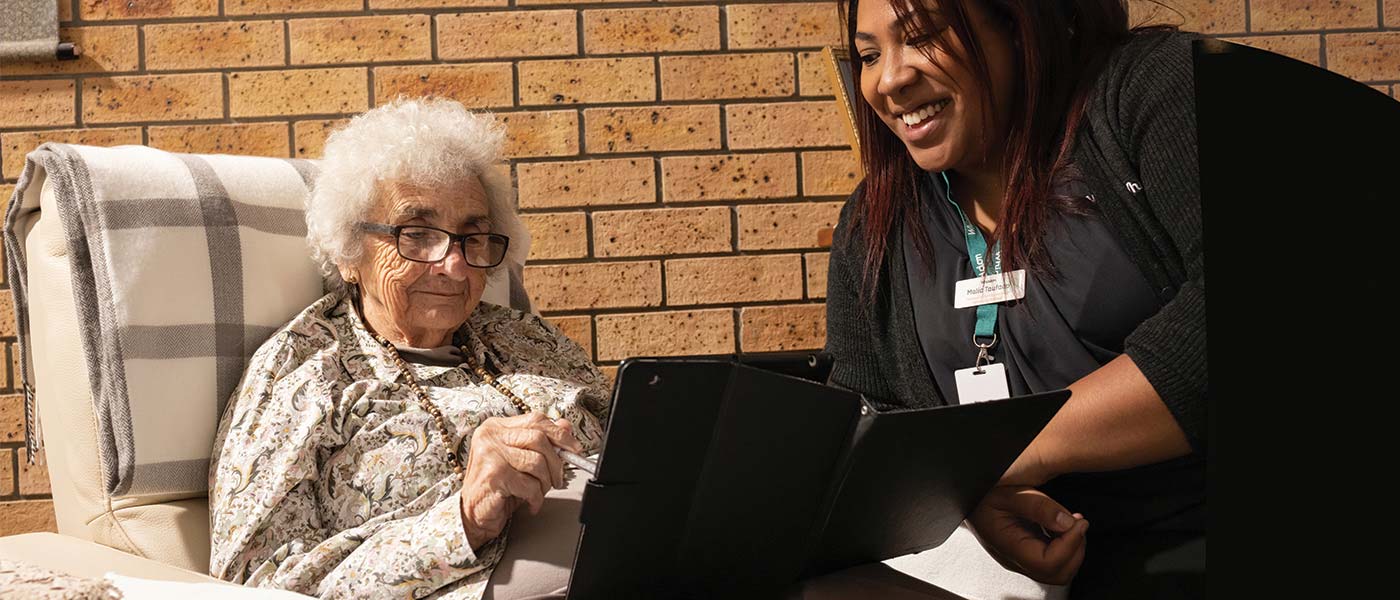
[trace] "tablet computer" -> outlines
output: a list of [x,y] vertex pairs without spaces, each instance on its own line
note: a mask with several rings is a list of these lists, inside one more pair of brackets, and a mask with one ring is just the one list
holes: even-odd
[[831,366],[829,355],[814,353],[628,359],[618,371],[609,425],[596,473],[586,485],[580,515],[581,526],[568,598],[761,596],[776,594],[801,578],[934,547],[944,541],[1069,396],[1068,390],[968,405],[879,412],[860,394],[823,384]]

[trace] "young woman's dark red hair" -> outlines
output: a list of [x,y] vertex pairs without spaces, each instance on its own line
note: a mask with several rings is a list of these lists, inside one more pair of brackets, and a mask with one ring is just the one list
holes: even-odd
[[[990,105],[992,85],[982,48],[969,21],[968,2],[980,2],[1004,25],[1014,43],[1019,81],[1011,99],[1010,122],[1002,124],[1005,139],[1002,169],[1009,176],[998,222],[1009,226],[999,227],[993,237],[1001,243],[1004,270],[1023,268],[1048,273],[1042,236],[1050,211],[1071,206],[1052,197],[1052,182],[1073,175],[1067,171],[1070,145],[1082,117],[1085,98],[1107,55],[1131,35],[1126,8],[1121,0],[924,0],[935,7],[947,28],[935,28],[929,13],[915,1],[913,7],[897,0],[890,3],[898,17],[915,29],[906,36],[911,39],[928,36],[934,47],[949,48],[947,35],[962,39],[965,55],[955,57],[973,74]],[[932,248],[920,215],[914,187],[919,170],[903,143],[881,120],[866,102],[857,97],[853,102],[866,176],[855,224],[865,242],[864,289],[874,289],[893,227],[907,223],[919,253],[927,257]],[[857,90],[861,89],[861,66],[854,42],[858,2],[890,2],[891,0],[848,0],[846,14],[850,57]],[[932,63],[932,47],[923,48]]]

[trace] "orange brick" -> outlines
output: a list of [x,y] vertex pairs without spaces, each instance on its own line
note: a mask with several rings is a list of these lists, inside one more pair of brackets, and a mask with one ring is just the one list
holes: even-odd
[[718,309],[631,314],[603,315],[596,317],[598,348],[598,360],[613,361],[632,357],[734,353],[734,320],[733,309]]
[[[20,494],[28,496],[33,495],[46,495],[51,493],[48,470],[44,464],[28,465],[28,451],[22,448],[17,451],[18,457],[18,481]],[[41,449],[38,455],[42,458],[44,453]]]
[[759,352],[821,349],[825,344],[825,306],[821,304],[759,307],[747,307],[741,310],[741,348],[743,352]]
[[82,100],[83,116],[85,123],[106,123],[168,121],[221,118],[224,114],[222,76],[217,73],[90,78],[85,80]]
[[847,196],[852,193],[861,179],[859,165],[853,151],[849,150],[802,152],[803,193],[807,196]]
[[1245,32],[1245,0],[1170,0],[1164,2],[1160,0],[1128,0],[1130,25],[1149,24],[1176,24],[1187,30],[1208,34],[1239,33]]
[[790,53],[764,53],[693,56],[664,56],[660,58],[662,97],[666,100],[691,100],[791,96],[794,90],[793,58]]
[[461,59],[530,56],[564,56],[577,54],[578,44],[575,10],[546,10],[542,11],[521,11],[454,14],[437,16],[438,48],[442,59]]
[[815,299],[826,297],[827,283],[827,275],[829,263],[829,253],[805,253],[807,297]]
[[386,104],[397,96],[413,97],[434,96],[454,99],[470,108],[512,107],[514,78],[511,65],[507,63],[489,63],[485,64],[380,67],[374,68],[375,93],[375,105]]
[[4,115],[5,127],[52,126],[70,126],[75,124],[75,99],[76,93],[74,80],[41,80],[39,81],[0,81],[0,115]]
[[817,246],[817,233],[820,228],[836,226],[842,202],[822,202],[742,206],[739,207],[739,250],[813,248]]
[[668,260],[665,265],[667,306],[672,306],[802,299],[803,292],[802,256],[796,254],[784,255],[746,256]]
[[363,7],[363,0],[224,0],[226,15],[255,15],[312,12],[330,12],[361,11]]
[[79,0],[78,6],[80,19],[87,20],[143,19],[185,17],[214,16],[218,14],[219,6],[218,0],[160,0],[150,1],[128,0]]
[[519,164],[517,168],[520,208],[553,208],[571,206],[588,206],[614,204],[634,204],[655,202],[656,196],[653,161],[648,158],[626,158],[581,161]]
[[357,113],[368,109],[367,69],[363,68],[343,68],[339,69],[302,69],[277,71],[237,72],[229,74],[230,115],[235,118],[262,116],[339,113]]
[[531,246],[528,260],[539,260],[580,258],[587,257],[588,251],[587,214],[580,212],[563,213],[524,214],[519,216],[531,234]]
[[637,0],[515,0],[515,6],[544,5],[588,4],[630,3],[635,3]]
[[229,154],[257,156],[285,157],[289,155],[289,132],[287,123],[248,123],[244,124],[226,124],[152,127],[148,127],[149,145],[155,147],[174,152],[205,154]]
[[679,202],[747,199],[766,199],[797,196],[795,156],[790,153],[771,154],[737,154],[663,158],[661,162],[663,186],[662,197],[664,202]]
[[799,94],[803,96],[830,96],[834,94],[830,76],[831,64],[820,52],[797,52],[798,66]]
[[784,148],[808,146],[839,146],[848,144],[844,128],[845,118],[839,111],[835,101],[808,101],[764,104],[740,104],[726,106],[730,149]]
[[440,8],[469,8],[486,7],[507,6],[510,0],[369,0],[369,8],[374,9]]
[[597,153],[719,149],[721,145],[720,116],[718,106],[708,105],[690,106],[666,106],[587,109],[583,111],[585,150]]
[[1314,65],[1320,65],[1321,49],[1321,36],[1317,34],[1303,34],[1301,35],[1277,35],[1221,38],[1226,41],[1246,45],[1293,58]]
[[1400,27],[1400,0],[1384,0],[1383,22],[1384,26],[1392,28],[1396,27]]
[[579,153],[579,118],[577,112],[570,110],[529,112],[497,114],[498,119],[507,127],[507,137],[504,152],[507,158],[559,156],[571,156]]
[[320,120],[298,121],[293,124],[294,153],[297,158],[320,158],[327,138],[333,130],[347,123],[349,119],[330,119],[328,120]]
[[593,355],[593,345],[592,320],[590,316],[584,316],[560,316],[550,317],[546,320],[557,327],[564,334],[583,348],[591,360]]
[[540,266],[526,266],[525,280],[535,306],[540,311],[582,309],[659,306],[662,301],[660,264],[656,261],[617,262]]
[[139,66],[138,32],[136,26],[112,26],[108,27],[60,27],[58,39],[74,43],[82,49],[82,55],[76,60],[57,61],[50,60],[27,62],[6,62],[0,70],[5,75],[100,73],[117,73],[137,70]]
[[0,536],[4,536],[38,532],[57,532],[55,515],[52,500],[22,500],[10,502],[0,502],[0,515],[5,515],[0,520]]
[[294,65],[423,60],[431,59],[431,18],[427,15],[388,15],[384,16],[296,19],[288,22],[290,41],[290,62]]
[[764,48],[817,47],[840,44],[842,38],[839,12],[836,3],[786,3],[782,4],[754,4],[732,5],[727,8],[729,48]]
[[1316,0],[1250,0],[1250,30],[1258,32],[1376,27],[1379,23],[1378,5],[1374,0],[1330,0],[1321,2]]
[[1400,32],[1370,32],[1350,34],[1327,34],[1327,69],[1359,81],[1388,80],[1400,79]]
[[283,24],[279,21],[243,21],[235,22],[147,25],[145,29],[146,65],[148,70],[200,69],[217,69],[233,67],[282,66],[285,61]]
[[608,9],[583,11],[584,50],[588,54],[608,54],[716,50],[720,49],[719,18],[719,6],[695,6],[691,7]]
[[13,495],[16,491],[15,460],[16,451],[11,449],[0,449],[0,497],[5,497]]
[[13,296],[10,294],[0,294],[0,337],[15,337],[17,329],[15,315],[15,309],[13,301]]
[[[24,438],[24,415],[23,398],[21,394],[0,395],[0,442],[22,442]],[[13,316],[7,319],[10,323],[7,327],[13,331]]]
[[615,365],[605,366],[600,365],[598,368],[607,379],[611,385],[615,385],[617,373],[619,367]]
[[57,4],[58,12],[58,17],[60,24],[73,20],[73,8],[71,2],[64,0],[59,0]]
[[6,178],[17,178],[24,167],[26,155],[45,142],[53,142],[97,146],[138,145],[142,143],[140,127],[119,127],[96,129],[74,129],[8,133],[0,134],[0,155],[3,155],[3,161],[0,165],[0,172]]
[[537,61],[525,61],[518,64],[521,79],[520,100],[522,105],[564,104],[651,101],[656,99],[655,73],[653,61],[650,57],[631,58],[579,59]]
[[732,250],[731,215],[729,207],[718,206],[703,208],[634,210],[599,212],[593,214],[594,255],[598,257],[613,257],[727,252]]

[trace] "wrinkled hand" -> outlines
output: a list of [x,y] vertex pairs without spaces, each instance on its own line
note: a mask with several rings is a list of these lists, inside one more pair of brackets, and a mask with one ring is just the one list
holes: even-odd
[[987,494],[969,518],[972,528],[985,548],[1002,564],[1043,583],[1062,585],[1069,583],[1079,568],[1084,558],[1088,522],[1078,512],[1072,515],[1057,502],[1034,488],[1024,486],[998,485]]
[[533,412],[511,417],[496,417],[485,420],[473,433],[461,491],[461,510],[467,537],[474,549],[499,535],[513,513],[522,503],[530,507],[531,514],[536,514],[543,505],[544,496],[550,489],[564,487],[562,462],[556,451],[556,447],[582,453],[583,447],[574,436],[571,423],[564,419],[551,421],[542,414]]

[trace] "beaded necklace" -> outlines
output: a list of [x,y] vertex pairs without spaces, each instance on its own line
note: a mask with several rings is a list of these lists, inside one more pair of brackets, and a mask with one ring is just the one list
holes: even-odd
[[[445,424],[445,419],[426,391],[420,385],[409,366],[390,341],[375,332],[371,332],[372,336],[386,349],[397,366],[407,377],[408,385],[415,394],[420,405],[432,418],[448,450],[448,457],[452,464],[454,472],[460,474],[464,471],[464,466],[452,442],[452,438]],[[477,362],[473,354],[465,347],[460,347],[467,365],[476,375],[503,394],[522,413],[528,412],[532,409],[528,404]]]

